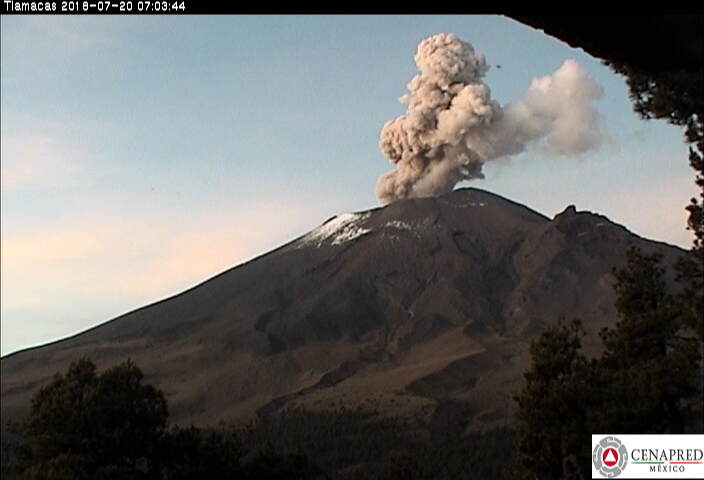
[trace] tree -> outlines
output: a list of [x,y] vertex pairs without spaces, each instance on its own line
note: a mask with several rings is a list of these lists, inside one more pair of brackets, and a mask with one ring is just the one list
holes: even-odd
[[[704,415],[701,407],[704,396],[704,122],[704,77],[700,63],[690,68],[670,71],[649,71],[633,64],[606,58],[605,63],[626,77],[635,111],[644,119],[662,119],[685,128],[685,138],[690,145],[689,162],[695,173],[695,183],[699,188],[698,198],[692,198],[686,209],[689,213],[687,227],[695,235],[690,253],[678,261],[676,268],[680,292],[673,297],[666,290],[663,269],[659,266],[660,256],[629,250],[627,268],[616,272],[617,309],[621,319],[614,329],[607,329],[600,334],[606,348],[602,357],[593,361],[592,369],[582,372],[592,380],[591,386],[580,385],[575,374],[565,377],[590,405],[586,411],[576,410],[591,432],[654,433],[681,433],[687,428],[704,433]],[[514,462],[528,468],[526,476],[555,476],[555,466],[543,472],[528,460],[528,455],[544,453],[541,447],[531,447],[528,439],[541,435],[548,438],[561,432],[549,423],[542,425],[534,420],[540,405],[540,394],[550,395],[544,386],[551,381],[535,367],[547,361],[541,357],[563,351],[574,352],[577,343],[564,336],[559,326],[546,332],[531,350],[533,366],[526,375],[527,386],[519,395],[519,451]],[[698,352],[693,336],[699,338]],[[693,404],[696,413],[687,410]],[[564,402],[570,399],[568,395],[560,399]],[[585,468],[589,462],[579,463]]]
[[71,364],[65,375],[57,373],[48,385],[40,389],[33,399],[28,417],[19,427],[22,443],[19,452],[19,478],[67,479],[149,478],[154,472],[154,455],[164,433],[168,412],[164,395],[152,386],[142,384],[143,374],[130,359],[98,375],[93,362],[84,358]]
[[324,480],[330,478],[325,475],[321,469],[311,462],[307,456],[300,454],[296,454],[282,455],[272,450],[265,449],[257,453],[255,457],[245,466],[244,470],[246,478],[250,480],[265,480],[314,479]]
[[240,478],[242,473],[240,458],[243,452],[243,446],[240,440],[233,431],[207,431],[192,426],[187,428],[173,427],[164,439],[161,450],[159,454],[161,470],[161,478],[165,480],[183,480],[199,478],[209,479],[226,478]]
[[167,430],[168,407],[163,393],[151,385],[144,384],[142,371],[130,359],[97,375],[95,363],[86,358],[72,362],[66,374],[59,373],[33,397],[28,417],[12,430],[19,438],[17,443],[3,441],[3,478],[30,480],[130,480],[134,479],[182,480],[199,478],[218,479],[311,479],[326,478],[323,472],[304,455],[281,454],[265,445],[243,443],[241,432],[232,428],[209,429],[173,427]]
[[518,478],[570,478],[574,475],[575,465],[582,463],[584,439],[589,435],[586,419],[586,407],[591,403],[588,399],[592,377],[592,366],[581,352],[581,342],[584,332],[579,321],[573,321],[570,325],[561,320],[557,326],[548,329],[536,340],[532,342],[530,349],[532,360],[531,368],[525,373],[526,385],[515,398],[518,404],[517,452],[514,458],[514,476]]
[[687,414],[686,401],[697,394],[697,344],[687,328],[688,306],[667,292],[664,269],[660,266],[661,258],[659,254],[646,255],[636,248],[627,250],[627,268],[616,271],[616,306],[620,319],[615,328],[602,330],[601,337],[606,348],[600,362],[600,378],[609,383],[604,390],[605,400],[602,417],[609,417],[602,431],[618,431],[622,433],[683,433]]
[[545,331],[531,346],[532,365],[525,374],[526,384],[516,398],[518,405],[518,441],[514,461],[516,477],[531,478],[589,478],[589,445],[584,439],[594,432],[634,434],[659,433],[683,433],[689,419],[693,418],[690,406],[698,399],[697,374],[697,343],[685,321],[688,307],[668,292],[664,269],[660,265],[661,257],[657,254],[647,255],[635,248],[628,249],[626,268],[615,271],[616,308],[620,318],[615,327],[601,332],[604,349],[602,356],[588,360],[581,351],[581,339],[584,334],[578,321],[568,325],[563,322]]
[[684,289],[678,300],[685,303],[689,308],[685,321],[697,332],[700,339],[700,362],[704,362],[704,75],[701,64],[690,66],[691,70],[663,71],[644,71],[634,66],[613,60],[606,60],[607,65],[626,77],[635,111],[644,119],[663,119],[674,125],[683,126],[685,139],[690,144],[689,155],[689,163],[695,173],[695,183],[699,188],[699,198],[694,197],[686,207],[688,214],[687,228],[693,232],[694,238],[690,254],[678,263],[679,279]]
[[695,173],[695,183],[699,188],[699,198],[692,198],[686,208],[689,213],[687,227],[694,235],[691,254],[680,262],[678,268],[680,281],[685,288],[679,300],[689,305],[689,315],[685,318],[689,325],[698,333],[700,340],[700,361],[704,363],[704,74],[701,60],[685,69],[657,71],[648,71],[640,67],[612,59],[606,59],[605,63],[617,72],[625,76],[629,89],[635,112],[643,119],[663,119],[674,125],[683,126],[685,139],[690,144],[689,163]]

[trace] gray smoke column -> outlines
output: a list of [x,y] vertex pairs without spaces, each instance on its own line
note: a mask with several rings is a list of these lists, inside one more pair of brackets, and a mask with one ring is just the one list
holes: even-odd
[[603,95],[602,87],[589,77],[582,67],[573,60],[568,60],[551,75],[534,79],[522,98],[503,107],[491,98],[490,89],[482,80],[489,68],[483,55],[453,34],[440,33],[424,40],[418,46],[415,60],[420,72],[408,85],[409,93],[399,100],[408,106],[405,114],[386,123],[381,131],[379,145],[384,155],[396,166],[394,170],[381,176],[377,182],[377,195],[383,204],[405,198],[437,195],[451,191],[459,181],[483,177],[482,165],[490,160],[519,154],[532,144],[536,144],[553,153],[564,155],[579,155],[599,146],[604,138],[599,129],[597,113],[591,103]]

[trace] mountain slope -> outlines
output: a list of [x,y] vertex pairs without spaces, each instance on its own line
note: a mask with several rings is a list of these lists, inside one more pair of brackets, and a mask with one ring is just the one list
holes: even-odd
[[4,357],[1,362],[3,423],[24,413],[32,394],[56,372],[83,355],[92,357],[101,368],[131,357],[168,397],[174,423],[216,424],[219,420],[245,420],[256,414],[265,415],[285,406],[301,405],[307,408],[364,407],[395,415],[421,415],[434,420],[461,417],[469,429],[504,422],[512,409],[511,394],[520,388],[530,340],[562,315],[581,318],[590,333],[586,348],[597,349],[595,331],[615,323],[611,267],[624,264],[624,251],[630,243],[662,252],[670,264],[681,251],[674,247],[642,239],[602,216],[569,208],[552,220],[521,205],[478,189],[462,189],[441,197],[400,201],[378,210],[337,216],[308,234],[254,260],[227,271],[179,295],[122,316],[74,337]]

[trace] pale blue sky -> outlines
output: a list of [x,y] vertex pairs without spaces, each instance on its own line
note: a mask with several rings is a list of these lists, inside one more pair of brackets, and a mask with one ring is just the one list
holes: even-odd
[[493,67],[485,79],[502,105],[520,96],[534,77],[552,73],[566,58],[576,59],[605,89],[605,97],[597,103],[609,144],[580,159],[549,157],[535,151],[485,168],[486,180],[471,183],[525,204],[551,216],[570,205],[604,214],[644,236],[688,247],[691,237],[684,229],[684,206],[695,191],[681,130],[661,122],[643,122],[633,113],[623,79],[584,53],[528,27],[499,16],[142,16],[98,17],[2,16],[1,27],[2,242],[1,271],[2,354],[60,338],[179,291],[310,230],[334,214],[377,206],[373,188],[378,175],[392,168],[377,149],[380,126],[405,110],[398,100],[416,69],[413,58],[418,41],[437,32],[454,32],[484,54]]

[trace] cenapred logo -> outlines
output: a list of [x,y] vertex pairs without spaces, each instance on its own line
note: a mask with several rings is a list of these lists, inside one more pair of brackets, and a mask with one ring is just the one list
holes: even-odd
[[628,452],[624,444],[617,438],[612,436],[608,436],[601,439],[596,445],[593,451],[592,460],[595,467],[603,477],[614,478],[621,474],[628,464]]
[[592,479],[614,478],[618,480],[634,478],[680,479],[704,479],[704,434],[617,434],[601,433],[591,435],[592,455]]

